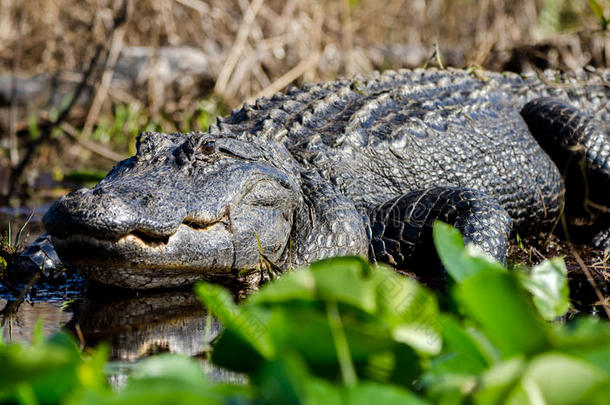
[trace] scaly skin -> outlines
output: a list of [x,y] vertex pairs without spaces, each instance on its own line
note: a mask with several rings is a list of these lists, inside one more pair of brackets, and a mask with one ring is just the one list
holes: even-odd
[[[528,233],[551,228],[557,221],[564,202],[564,184],[559,169],[539,144],[558,143],[569,133],[585,150],[589,178],[606,180],[609,166],[610,70],[563,76],[549,72],[542,78],[466,70],[420,70],[382,73],[371,77],[303,86],[241,108],[211,127],[208,133],[172,134],[144,133],[138,138],[138,154],[120,163],[92,190],[81,189],[57,200],[46,215],[43,221],[62,260],[96,282],[130,288],[152,288],[185,284],[201,278],[232,282],[238,278],[253,284],[265,276],[261,270],[244,274],[244,269],[284,269],[327,257],[349,254],[363,255],[402,268],[417,268],[420,258],[429,259],[430,227],[437,218],[457,225],[466,237],[500,260],[504,260],[510,232]],[[571,152],[553,156],[562,166]],[[595,204],[609,206],[607,192]],[[608,230],[608,222],[600,222],[600,231]]]

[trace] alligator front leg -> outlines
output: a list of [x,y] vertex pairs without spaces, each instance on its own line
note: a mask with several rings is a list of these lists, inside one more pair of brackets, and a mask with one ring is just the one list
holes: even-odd
[[512,222],[507,212],[491,197],[484,193],[468,189],[451,187],[434,187],[426,189],[414,191],[388,201],[373,209],[369,212],[371,233],[370,254],[371,260],[385,262],[399,269],[417,269],[424,265],[429,266],[438,262],[432,239],[432,224],[438,220],[451,224],[461,231],[467,241],[473,242],[497,259],[504,262],[506,258],[508,243]]
[[314,170],[301,173],[304,202],[296,214],[292,232],[290,245],[296,249],[286,249],[290,258],[287,262],[296,267],[306,265],[314,261],[330,257],[349,255],[355,255],[366,256],[369,240],[367,236],[367,225],[368,221],[356,208],[353,202],[342,194],[339,189],[333,186]]

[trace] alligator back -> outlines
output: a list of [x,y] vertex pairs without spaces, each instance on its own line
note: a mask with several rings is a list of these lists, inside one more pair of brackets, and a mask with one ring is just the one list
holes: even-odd
[[606,85],[610,79],[610,71],[564,76],[549,71],[542,77],[459,70],[417,70],[396,72],[390,71],[365,79],[345,80],[291,89],[270,99],[259,100],[254,106],[247,105],[219,123],[211,132],[255,135],[282,142],[300,163],[319,172],[363,210],[410,191],[437,186],[454,186],[475,189],[493,196],[510,213],[517,230],[551,224],[556,220],[562,205],[564,192],[560,174],[554,164],[532,136],[519,113],[522,107],[531,99],[551,96],[563,98],[606,121],[610,116],[610,88]]

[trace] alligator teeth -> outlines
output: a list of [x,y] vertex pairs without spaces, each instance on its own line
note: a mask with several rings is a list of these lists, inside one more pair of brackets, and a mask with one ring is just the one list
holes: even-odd
[[160,245],[166,245],[169,241],[170,236],[153,236],[140,231],[135,230],[126,236],[132,236],[136,239],[138,239],[148,246],[156,247]]

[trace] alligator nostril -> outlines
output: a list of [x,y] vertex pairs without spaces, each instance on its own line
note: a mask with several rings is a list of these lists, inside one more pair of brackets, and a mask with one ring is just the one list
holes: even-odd
[[106,190],[101,187],[97,188],[95,188],[92,193],[94,196],[98,197],[103,195],[106,194]]
[[142,196],[140,200],[140,205],[143,207],[147,207],[152,200],[153,200],[153,196],[149,194],[145,194],[147,195]]

